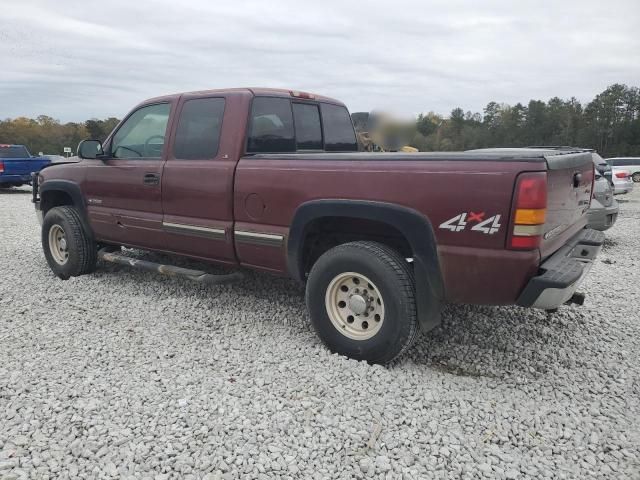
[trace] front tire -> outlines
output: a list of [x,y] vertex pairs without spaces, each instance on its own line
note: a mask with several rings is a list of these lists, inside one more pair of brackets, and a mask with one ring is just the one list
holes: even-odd
[[409,348],[415,338],[418,328],[415,301],[415,286],[411,267],[399,253],[383,244],[369,241],[359,241],[340,245],[324,253],[314,265],[309,275],[306,291],[306,300],[312,324],[319,337],[332,351],[354,359],[383,364],[391,362]]
[[42,242],[44,254],[48,264],[55,275],[64,280],[74,276],[79,276],[94,271],[97,263],[97,250],[96,245],[92,238],[84,231],[80,215],[76,209],[70,206],[61,206],[50,209],[44,217],[42,229]]

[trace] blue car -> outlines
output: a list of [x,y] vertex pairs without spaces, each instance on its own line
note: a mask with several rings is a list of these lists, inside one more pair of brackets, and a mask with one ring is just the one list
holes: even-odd
[[31,183],[31,173],[40,171],[42,168],[51,163],[50,159],[39,157],[32,157],[25,145],[0,144],[0,188],[7,188]]

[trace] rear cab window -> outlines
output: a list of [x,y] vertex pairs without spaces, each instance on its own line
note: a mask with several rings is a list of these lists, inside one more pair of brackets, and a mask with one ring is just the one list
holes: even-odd
[[18,158],[22,159],[25,158],[29,158],[31,157],[26,147],[19,145],[0,145],[0,158],[7,158],[5,159]]
[[296,151],[296,145],[291,104],[289,99],[273,97],[257,97],[253,99],[250,131],[248,140],[247,151],[251,153],[290,153]]
[[357,142],[350,115],[344,106],[321,102],[306,102],[280,97],[264,97],[258,96],[253,99],[251,111],[246,153],[290,153],[310,151],[317,152],[346,152],[358,150]]
[[342,151],[358,151],[357,143],[351,118],[346,108],[338,105],[323,103],[321,107],[324,128],[325,140],[325,150],[333,152]]

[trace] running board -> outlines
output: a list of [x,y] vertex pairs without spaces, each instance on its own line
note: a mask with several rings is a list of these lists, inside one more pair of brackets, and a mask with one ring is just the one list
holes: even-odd
[[200,283],[210,284],[215,285],[229,283],[241,280],[243,277],[242,273],[238,272],[216,275],[197,270],[184,268],[171,265],[167,265],[136,259],[110,251],[109,248],[103,248],[98,253],[98,258],[107,262],[162,274],[173,277],[184,278]]

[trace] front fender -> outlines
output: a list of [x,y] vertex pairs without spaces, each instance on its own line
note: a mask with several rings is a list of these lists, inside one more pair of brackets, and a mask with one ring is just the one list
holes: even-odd
[[37,187],[37,191],[34,187],[34,202],[36,199],[36,195],[39,195],[39,206],[43,217],[49,209],[58,205],[52,200],[57,192],[66,194],[71,198],[72,206],[78,210],[82,224],[83,229],[90,238],[93,238],[93,232],[90,226],[85,202],[79,185],[73,181],[56,179],[46,180]]

